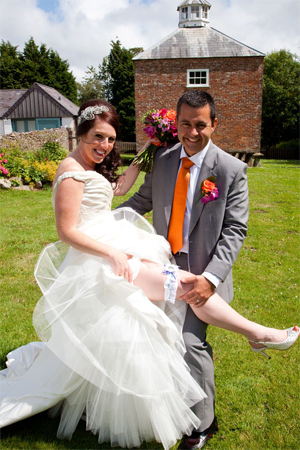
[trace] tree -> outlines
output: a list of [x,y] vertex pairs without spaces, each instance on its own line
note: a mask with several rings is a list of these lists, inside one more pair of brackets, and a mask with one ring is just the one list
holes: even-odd
[[268,54],[265,59],[263,82],[263,97],[262,120],[262,146],[269,146],[275,145],[280,142],[299,138],[299,114],[300,92],[299,88],[300,84],[300,61],[299,57],[285,50],[281,50]]
[[134,81],[134,66],[132,58],[144,49],[140,48],[126,49],[120,45],[122,44],[118,39],[116,42],[112,41],[110,54],[103,59],[102,65],[99,65],[99,76],[102,81],[106,99],[115,106],[120,118],[121,126],[121,139],[127,141],[135,141],[135,104]]
[[0,47],[1,68],[0,75],[0,89],[22,89],[22,63],[20,60],[20,54],[17,50],[17,46],[15,47],[9,42],[6,43],[2,40]]
[[1,55],[1,62],[0,83],[1,89],[25,89],[31,87],[34,82],[38,82],[42,84],[50,86],[56,89],[62,94],[77,104],[77,87],[75,78],[69,70],[69,65],[66,60],[62,60],[57,52],[43,44],[39,48],[35,43],[32,37],[25,44],[23,52],[17,51],[17,46],[15,47],[8,41],[4,43],[3,39],[0,47]]
[[84,77],[82,83],[77,83],[79,105],[86,101],[93,99],[100,98],[105,99],[105,93],[102,81],[101,81],[96,69],[91,65],[86,72],[87,76]]

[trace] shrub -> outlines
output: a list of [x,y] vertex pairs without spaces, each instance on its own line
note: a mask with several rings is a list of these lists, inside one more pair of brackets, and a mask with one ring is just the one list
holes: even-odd
[[24,161],[24,159],[20,157],[16,157],[8,156],[7,168],[9,172],[9,176],[12,177],[19,177],[23,178],[24,173],[25,173],[24,169],[22,165],[22,161]]
[[43,180],[45,174],[43,170],[39,170],[39,168],[35,166],[35,164],[27,160],[23,160],[22,162],[21,160],[21,166],[23,170],[22,177],[23,181],[27,184],[35,183]]
[[[33,185],[37,182],[47,183],[51,183],[54,178],[60,161],[67,156],[67,152],[57,141],[49,141],[44,144],[42,148],[36,151],[32,151],[28,153],[22,151],[16,147],[10,149],[7,153],[7,159],[0,158],[5,164],[5,167],[0,164],[0,177],[6,176],[15,177],[21,177],[23,183]],[[0,155],[4,156],[3,151]]]
[[0,176],[1,178],[8,177],[9,175],[8,165],[7,167],[8,160],[4,157],[4,153],[0,153]]
[[36,161],[33,165],[34,168],[41,173],[43,173],[43,178],[39,181],[46,182],[53,182],[59,163],[59,161],[54,161],[40,162]]
[[279,149],[290,150],[295,150],[295,151],[299,150],[300,146],[300,142],[299,139],[296,139],[288,141],[282,142],[281,142],[275,146]]
[[66,157],[67,155],[67,151],[62,147],[61,147],[59,143],[55,141],[47,141],[43,146],[42,148],[34,152],[30,153],[29,157],[36,160],[40,162],[47,161],[60,161]]

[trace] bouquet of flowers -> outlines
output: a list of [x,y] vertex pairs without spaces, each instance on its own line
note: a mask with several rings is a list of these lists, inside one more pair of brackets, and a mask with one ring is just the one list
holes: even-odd
[[158,142],[149,146],[134,158],[133,164],[138,165],[139,170],[149,173],[152,169],[155,153],[158,147],[165,146],[173,142],[177,142],[177,128],[175,124],[176,115],[176,111],[164,109],[158,110],[151,110],[144,114],[141,121],[146,126],[143,130],[150,139],[158,139]]

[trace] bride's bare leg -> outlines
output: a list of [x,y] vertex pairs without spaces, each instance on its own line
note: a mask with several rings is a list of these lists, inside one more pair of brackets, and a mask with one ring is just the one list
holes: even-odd
[[[165,291],[164,285],[166,280],[166,276],[167,275],[163,274],[164,269],[164,265],[145,260],[142,260],[142,262],[139,273],[133,282],[133,284],[139,287],[144,291],[148,298],[152,301],[164,301]],[[177,299],[192,289],[193,284],[182,284],[179,280],[185,276],[191,275],[188,272],[179,270],[178,274],[182,273],[178,279]]]
[[[262,326],[243,317],[227,304],[218,294],[213,294],[204,305],[198,307],[190,305],[197,317],[206,323],[246,336],[250,341],[281,342],[286,339],[287,333],[285,330],[279,330]],[[149,261],[143,261],[138,275],[134,281],[135,285],[141,287],[147,296],[152,301],[163,301],[165,292],[164,285],[167,276],[163,272],[164,268],[163,265],[154,263]],[[178,286],[176,299],[178,299],[193,288],[193,284],[182,284],[180,280],[190,275],[187,271],[178,270]]]
[[287,336],[287,332],[284,330],[279,330],[266,327],[251,321],[243,317],[221,298],[218,294],[213,294],[206,302],[203,306],[198,307],[192,306],[194,313],[203,321],[209,324],[246,336],[251,341],[277,342],[281,342],[285,340]]

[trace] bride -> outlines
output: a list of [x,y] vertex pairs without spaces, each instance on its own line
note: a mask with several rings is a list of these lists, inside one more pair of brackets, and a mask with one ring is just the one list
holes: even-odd
[[[155,440],[168,449],[183,435],[199,427],[199,420],[189,408],[206,397],[191,376],[183,358],[184,349],[181,332],[187,306],[180,298],[194,286],[183,282],[189,274],[172,264],[172,256],[168,242],[160,236],[146,220],[127,207],[111,211],[112,197],[126,194],[137,178],[138,168],[132,165],[120,176],[115,175],[120,159],[114,145],[119,132],[118,118],[114,107],[103,100],[93,100],[82,105],[79,111],[77,135],[79,142],[77,148],[60,164],[54,182],[52,199],[60,241],[46,247],[40,256],[34,272],[43,294],[35,309],[33,320],[36,331],[43,343],[31,343],[8,354],[7,369],[1,372],[0,426],[6,426],[52,407],[51,414],[61,414],[58,437],[70,439],[82,416],[86,421],[86,428],[99,436],[99,442],[110,442],[111,446],[138,447],[144,441]],[[267,348],[288,349],[300,335],[297,327],[284,330],[269,328],[244,319],[215,293],[204,305],[199,306],[193,297],[188,300],[195,314],[205,322],[246,336],[255,351],[262,351]]]

